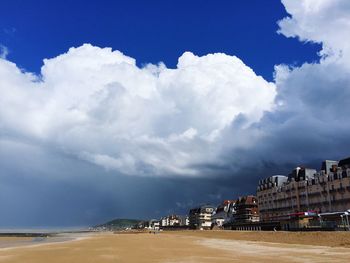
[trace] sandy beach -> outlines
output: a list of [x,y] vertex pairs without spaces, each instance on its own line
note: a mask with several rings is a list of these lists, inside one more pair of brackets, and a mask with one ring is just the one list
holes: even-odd
[[[157,234],[141,233],[109,233],[97,234],[71,241],[58,242],[27,246],[0,249],[0,262],[34,262],[38,263],[45,262],[147,262],[277,262],[347,262],[350,257],[350,233],[342,232],[323,232],[301,233],[279,232],[249,232],[227,231],[177,231],[175,232],[161,232]],[[7,237],[1,237],[1,242]]]

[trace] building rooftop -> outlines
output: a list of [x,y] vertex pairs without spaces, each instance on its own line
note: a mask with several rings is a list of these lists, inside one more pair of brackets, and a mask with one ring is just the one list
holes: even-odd
[[340,167],[344,167],[344,166],[348,168],[350,167],[350,157],[343,159],[339,161],[338,166]]

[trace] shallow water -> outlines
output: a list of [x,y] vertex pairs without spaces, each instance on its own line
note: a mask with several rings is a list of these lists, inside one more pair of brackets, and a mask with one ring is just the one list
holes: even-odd
[[79,238],[87,237],[88,236],[92,234],[88,233],[60,233],[44,237],[22,237],[18,236],[18,237],[13,236],[9,237],[4,236],[0,237],[0,249],[3,248],[19,247],[35,245],[40,244],[53,243],[69,241],[75,240]]

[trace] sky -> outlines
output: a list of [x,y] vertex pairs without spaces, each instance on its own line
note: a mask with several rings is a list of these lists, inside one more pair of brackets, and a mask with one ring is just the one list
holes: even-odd
[[0,227],[58,227],[94,225],[115,218],[157,218],[171,213],[186,214],[191,207],[205,203],[218,204],[223,200],[254,193],[259,179],[275,174],[287,174],[296,166],[303,165],[319,169],[322,160],[349,157],[350,68],[350,4],[347,0],[215,1],[136,1],[1,1],[0,17]]
[[[17,0],[8,1],[4,0],[0,11],[1,23],[0,37],[2,42],[9,50],[8,59],[16,63],[19,67],[31,72],[40,73],[43,58],[52,58],[67,51],[71,47],[77,47],[87,43],[101,47],[110,47],[136,59],[139,66],[149,63],[156,64],[163,61],[169,68],[176,68],[178,57],[186,51],[190,51],[199,56],[218,52],[230,55],[237,55],[258,74],[269,80],[273,79],[274,65],[284,63],[299,65],[306,61],[310,62],[318,60],[317,53],[320,49],[320,45],[310,43],[306,44],[294,39],[288,39],[276,33],[278,26],[276,22],[287,15],[284,6],[278,1],[261,1],[257,0],[237,1],[200,1],[162,1],[158,0],[144,1],[133,0],[129,1],[112,1],[108,0],[96,1],[50,1],[50,5],[44,0],[29,1]],[[257,51],[262,52],[257,57]]]

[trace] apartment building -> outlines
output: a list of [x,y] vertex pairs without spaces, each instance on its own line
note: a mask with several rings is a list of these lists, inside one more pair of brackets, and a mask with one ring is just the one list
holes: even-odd
[[212,216],[212,222],[213,226],[221,227],[226,223],[230,222],[232,219],[232,217],[235,212],[235,206],[236,200],[225,200],[218,206]]
[[171,215],[161,218],[161,226],[167,226],[165,227],[172,226],[179,226],[180,224],[180,218],[179,220],[178,216],[174,215]]
[[149,221],[148,228],[150,230],[159,230],[160,228],[160,222],[161,224],[160,220],[154,219],[153,219]]
[[210,205],[205,205],[198,207],[194,208],[189,211],[189,224],[190,228],[195,229],[202,229],[200,230],[207,229],[211,229],[212,223],[211,218],[212,220],[212,215],[215,209],[215,207]]
[[290,218],[290,215],[294,215],[304,212],[305,218],[310,214],[330,212],[342,212],[350,209],[350,157],[339,162],[327,160],[322,163],[321,170],[317,173],[315,169],[310,169],[302,167],[297,167],[287,176],[278,175],[269,177],[260,181],[257,189],[257,193],[260,216],[261,221],[279,221]]
[[189,221],[187,216],[173,215],[168,215],[168,216],[161,218],[161,226],[164,227],[175,227],[186,226],[190,225],[189,224],[188,220]]
[[240,197],[236,200],[235,205],[235,212],[233,215],[233,221],[232,219],[233,224],[242,224],[259,222],[259,217],[258,202],[257,197],[252,195],[247,195],[249,196]]

